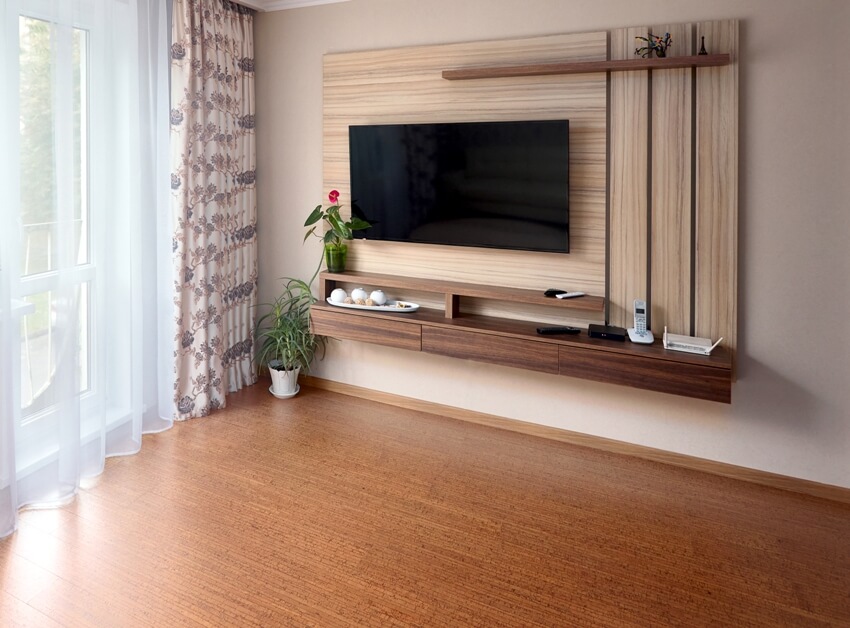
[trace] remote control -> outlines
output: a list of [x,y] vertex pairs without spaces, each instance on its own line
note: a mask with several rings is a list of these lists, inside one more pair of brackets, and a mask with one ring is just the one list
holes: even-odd
[[566,326],[556,326],[552,327],[537,327],[537,333],[543,335],[556,335],[560,334],[575,335],[581,332],[581,328]]
[[562,294],[565,294],[567,291],[559,289],[549,288],[551,289],[547,289],[544,293],[544,296],[549,297],[555,297]]
[[556,295],[556,298],[561,299],[566,299],[584,296],[586,293],[579,291],[573,291],[571,292],[566,292]]

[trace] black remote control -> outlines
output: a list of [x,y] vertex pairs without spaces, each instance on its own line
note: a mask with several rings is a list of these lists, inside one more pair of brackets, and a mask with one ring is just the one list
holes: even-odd
[[581,328],[566,326],[557,326],[553,327],[537,327],[537,333],[543,335],[557,335],[561,334],[574,335],[581,333]]
[[549,297],[556,297],[560,294],[564,294],[568,291],[564,290],[552,288],[548,289],[544,292],[544,296]]

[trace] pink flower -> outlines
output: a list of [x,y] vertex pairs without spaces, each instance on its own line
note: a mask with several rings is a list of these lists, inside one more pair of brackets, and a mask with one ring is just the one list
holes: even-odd
[[332,204],[337,204],[339,197],[339,192],[336,190],[331,190],[328,196],[329,199]]

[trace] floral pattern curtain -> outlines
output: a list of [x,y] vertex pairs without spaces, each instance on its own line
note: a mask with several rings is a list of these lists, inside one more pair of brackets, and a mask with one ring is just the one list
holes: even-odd
[[251,361],[253,349],[253,321],[257,282],[254,101],[253,11],[227,0],[174,0],[173,24],[171,106],[172,195],[175,224],[173,247],[175,270],[175,389],[176,419],[198,417],[225,406],[225,395],[257,381]]

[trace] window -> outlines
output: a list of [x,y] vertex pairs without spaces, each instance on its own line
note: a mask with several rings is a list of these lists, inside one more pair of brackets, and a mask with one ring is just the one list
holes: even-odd
[[171,324],[169,255],[157,262],[157,252],[170,250],[171,226],[168,205],[168,150],[167,46],[160,45],[167,32],[165,6],[116,0],[3,0],[0,41],[0,183],[4,195],[0,208],[0,524],[0,535],[14,527],[16,508],[23,504],[45,504],[68,498],[79,486],[80,479],[101,473],[106,456],[130,454],[140,449],[142,432],[166,429],[171,422],[158,414],[161,401],[166,412],[171,412],[171,350],[166,353],[167,337],[158,335]]
[[22,15],[19,19],[20,211],[20,294],[34,306],[34,312],[21,319],[21,402],[23,423],[52,405],[54,378],[61,349],[57,344],[56,325],[60,323],[62,309],[73,305],[57,303],[63,297],[57,289],[60,271],[74,273],[78,289],[71,291],[71,302],[76,301],[78,373],[80,391],[88,390],[89,323],[88,282],[90,270],[88,191],[87,84],[88,33],[80,28],[64,29],[42,19]]
[[[98,392],[92,369],[98,335],[92,300],[97,294],[97,272],[91,202],[91,30],[86,23],[86,3],[35,2],[19,3],[16,44],[10,43],[13,93],[17,92],[17,102],[12,104],[12,117],[18,119],[15,150],[18,159],[12,177],[17,180],[17,234],[11,239],[13,248],[9,270],[13,294],[31,306],[14,331],[19,338],[20,354],[15,360],[19,378],[20,441],[39,439],[59,427],[58,403],[69,394],[81,393],[84,404],[93,405]],[[74,376],[66,377],[70,368]]]

